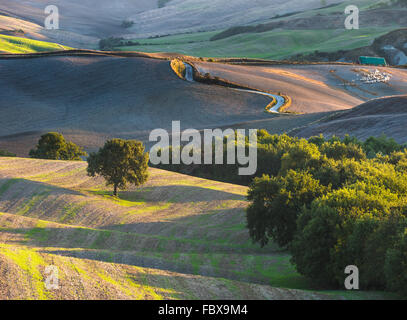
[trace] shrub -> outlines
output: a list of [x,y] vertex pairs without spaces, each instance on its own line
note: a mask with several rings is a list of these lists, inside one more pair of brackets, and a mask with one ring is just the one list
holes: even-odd
[[401,151],[403,147],[399,145],[394,139],[390,138],[388,138],[384,135],[383,135],[379,137],[371,137],[366,140],[363,144],[363,147],[367,155],[368,154],[370,158],[374,157],[378,153],[385,154],[383,155],[388,155],[396,151]]
[[102,39],[99,42],[99,46],[100,50],[111,51],[116,47],[120,46],[123,44],[124,38],[120,37],[108,37],[110,38]]
[[325,139],[323,135],[321,134],[318,136],[313,136],[308,139],[308,142],[314,144],[319,147],[320,147],[325,143]]
[[123,20],[121,26],[123,28],[129,28],[133,26],[134,25],[134,21],[128,20]]
[[166,6],[167,3],[171,1],[172,0],[158,0],[158,8],[162,8]]
[[171,67],[176,74],[182,79],[185,79],[186,73],[186,69],[185,65],[182,60],[177,59],[173,59],[171,62]]
[[5,150],[0,150],[0,157],[16,157],[16,154],[10,152]]

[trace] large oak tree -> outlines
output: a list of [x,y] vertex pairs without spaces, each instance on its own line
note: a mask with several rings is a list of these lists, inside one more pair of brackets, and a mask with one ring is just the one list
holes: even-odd
[[148,166],[149,156],[141,142],[134,140],[113,139],[106,142],[103,148],[99,149],[97,153],[90,154],[88,161],[88,166],[87,171],[89,176],[94,176],[99,175],[105,178],[107,185],[112,185],[114,189],[114,196],[118,196],[118,189],[126,189],[128,183],[131,183],[137,186],[144,184],[148,178]]

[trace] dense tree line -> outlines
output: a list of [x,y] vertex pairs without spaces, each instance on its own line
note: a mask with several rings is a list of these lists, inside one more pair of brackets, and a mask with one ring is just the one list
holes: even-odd
[[343,288],[345,266],[356,265],[360,272],[360,284],[362,289],[386,289],[407,295],[407,151],[393,140],[385,137],[370,138],[363,142],[348,136],[341,140],[335,137],[327,140],[322,136],[305,139],[292,138],[285,135],[279,136],[262,132],[258,143],[267,145],[274,168],[251,183],[248,195],[250,204],[247,210],[247,223],[251,238],[264,247],[270,240],[290,250],[293,262],[300,273],[312,279],[317,285]]
[[[248,186],[252,182],[255,177],[261,177],[265,174],[272,176],[276,176],[280,173],[281,169],[287,170],[290,161],[298,163],[296,168],[308,168],[309,166],[318,167],[320,163],[321,154],[325,156],[329,163],[325,164],[324,169],[329,171],[330,165],[339,165],[333,161],[344,158],[349,158],[355,161],[370,158],[376,157],[376,154],[388,155],[395,151],[400,151],[405,148],[392,139],[385,136],[375,137],[371,137],[365,141],[361,141],[354,137],[346,136],[342,139],[334,136],[327,141],[322,135],[313,137],[308,140],[291,137],[285,134],[281,135],[271,135],[265,130],[258,130],[257,157],[257,170],[255,176],[239,176],[238,173],[239,164],[226,164],[216,165],[213,157],[212,165],[204,164],[203,157],[200,165],[172,164],[171,156],[172,152],[170,146],[170,164],[157,166],[163,169],[173,171],[209,179]],[[338,184],[339,176],[335,176],[325,177],[321,175],[320,179],[333,179],[332,184]],[[227,159],[227,137],[225,137],[223,148],[223,159]],[[282,163],[282,157],[286,158]],[[346,174],[346,169],[342,174]]]

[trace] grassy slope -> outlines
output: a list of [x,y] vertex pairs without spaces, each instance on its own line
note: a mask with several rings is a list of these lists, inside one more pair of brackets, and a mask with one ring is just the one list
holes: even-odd
[[0,33],[0,53],[28,53],[41,52],[62,50],[71,48],[64,46],[54,43],[40,41],[23,38],[11,36],[1,35]]
[[[223,30],[211,32],[205,32],[181,35],[177,35],[154,39],[135,39],[142,45],[126,47],[118,47],[117,50],[135,50],[149,52],[177,52],[189,55],[205,57],[242,57],[276,59],[283,59],[301,53],[305,54],[314,52],[315,50],[327,52],[337,51],[338,49],[347,50],[369,45],[374,39],[400,27],[401,26],[384,27],[365,26],[361,24],[361,29],[348,31],[344,28],[335,30],[324,29],[306,30],[274,30],[269,32],[240,34],[229,38],[215,41],[209,41],[210,38]],[[317,17],[316,15],[328,15],[334,13],[343,13],[346,6],[350,4],[358,6],[361,11],[372,9],[376,4],[386,1],[353,0],[330,7],[302,12],[287,18],[281,18],[270,20],[275,22],[290,19]]]
[[316,50],[329,52],[336,51],[340,48],[344,50],[352,49],[368,45],[370,44],[372,40],[389,32],[396,28],[388,27],[390,28],[370,28],[355,30],[286,30],[272,31],[261,33],[247,33],[216,41],[208,41],[214,33],[210,32],[196,35],[197,41],[193,42],[193,35],[186,36],[184,41],[179,35],[156,39],[151,39],[137,40],[141,45],[137,46],[123,47],[116,48],[119,50],[128,51],[161,52],[174,52],[201,57],[241,57],[275,59],[283,59],[299,53],[311,53]]
[[[6,297],[63,298],[204,298],[322,298],[309,293],[276,290],[268,286],[302,289],[312,289],[308,281],[299,275],[290,263],[288,254],[273,246],[262,249],[250,243],[245,225],[244,209],[247,204],[244,198],[247,188],[151,169],[151,180],[141,188],[122,193],[120,199],[112,198],[101,180],[87,177],[85,162],[64,162],[5,158],[0,160],[0,211],[7,212],[0,215],[0,259],[9,266],[8,278],[0,284],[0,296]],[[52,262],[61,268],[63,290],[58,293],[48,293],[44,291],[42,279],[44,266]],[[381,293],[357,293],[333,292],[334,297],[367,298],[386,297]],[[21,284],[10,286],[14,277],[20,273],[25,275]]]

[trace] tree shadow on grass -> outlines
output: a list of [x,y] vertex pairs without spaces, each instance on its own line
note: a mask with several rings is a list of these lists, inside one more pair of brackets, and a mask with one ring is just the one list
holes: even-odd
[[141,202],[149,202],[153,201],[157,202],[182,203],[187,203],[195,201],[200,201],[207,200],[205,201],[222,200],[238,200],[242,201],[247,200],[245,196],[221,190],[218,190],[203,186],[166,185],[164,186],[147,186],[138,188],[135,190],[128,190],[120,191],[118,197],[113,197],[112,191],[106,190],[88,190],[93,194],[112,200],[129,202],[130,205],[132,201],[136,205]]
[[28,179],[20,178],[0,178],[0,201],[3,199],[1,199],[8,191],[16,191],[16,186],[19,191],[23,189],[27,189],[32,190],[35,192],[48,191],[58,193],[64,193],[72,195],[83,195],[83,193],[67,188],[57,186],[43,182],[33,181]]
[[[239,260],[243,259],[249,261],[251,257],[272,258],[276,251],[257,247],[242,246],[228,242],[219,242],[215,240],[209,240],[194,238],[180,238],[155,234],[129,233],[110,230],[91,229],[69,226],[65,227],[4,228],[0,229],[1,238],[8,238],[8,243],[17,244],[38,248],[40,252],[78,258],[163,270],[195,275],[218,277],[267,284],[269,280],[263,275],[245,271],[240,271]],[[247,261],[244,268],[248,268],[251,264]],[[4,235],[8,232],[11,236]]]

